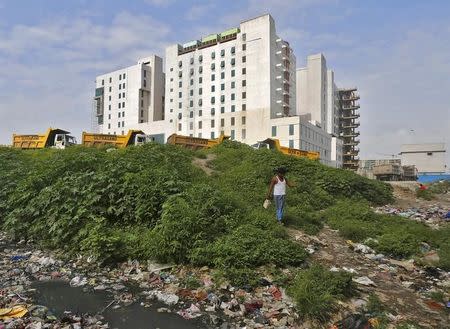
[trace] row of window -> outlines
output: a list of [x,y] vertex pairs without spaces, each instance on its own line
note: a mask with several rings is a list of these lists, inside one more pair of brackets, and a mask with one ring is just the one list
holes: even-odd
[[[236,117],[231,117],[230,120],[230,124],[231,126],[235,126]],[[225,120],[226,119],[222,118],[220,120],[220,126],[223,127],[225,126]],[[242,117],[241,118],[241,124],[244,125],[246,124],[246,117],[244,116]],[[213,128],[215,127],[215,120],[210,120],[210,127]],[[202,129],[203,121],[198,121],[198,129]],[[194,127],[193,126],[193,122],[190,122],[190,126]],[[193,118],[193,116],[190,117]],[[181,117],[178,118],[181,119]],[[193,129],[192,127],[191,130]]]
[[[118,128],[123,127],[124,127],[124,121],[120,122],[118,122]],[[108,123],[108,129],[111,129],[111,125],[112,124]],[[116,134],[114,131],[114,135]],[[122,133],[123,135],[123,132]]]
[[[221,103],[224,103],[225,101],[225,95],[221,95],[220,98]],[[235,93],[230,94],[230,98],[232,101],[235,100]],[[215,96],[212,96],[211,99],[211,104],[215,104]],[[193,101],[194,100],[190,100],[189,105],[189,107],[193,107],[194,106]],[[246,92],[242,92],[242,99],[246,99]],[[198,101],[198,105],[201,106],[202,106],[202,99],[199,99]],[[182,106],[182,102],[179,102],[179,107],[181,110]],[[179,98],[182,98],[182,92],[179,92]],[[193,96],[193,93],[191,93],[191,96]]]
[[[183,75],[183,72],[179,70],[178,77],[181,79]],[[234,77],[235,75],[235,69],[231,70],[231,77]],[[242,71],[242,75],[245,75],[246,73],[246,68],[242,68],[241,73]],[[215,81],[215,74],[211,74],[211,81]],[[221,72],[221,79],[224,79],[225,77],[225,72]],[[201,76],[199,79],[199,83],[202,83],[203,79],[202,81]],[[193,74],[193,70],[191,70],[190,73],[191,77]],[[171,78],[170,81],[173,82],[173,78]],[[179,83],[180,88],[181,87],[180,84],[181,80]],[[145,79],[144,82],[145,84]],[[214,70],[213,68],[212,70]],[[202,73],[201,71],[200,73]]]
[[[125,113],[123,110],[122,112],[118,112],[118,118],[125,117]],[[108,114],[108,119],[111,120],[111,114]]]
[[[235,112],[236,111],[236,107],[235,105],[231,105],[231,109],[230,107],[231,112]],[[215,115],[215,108],[211,108],[210,112],[212,117],[213,116]],[[203,110],[201,109],[199,109],[197,113],[198,116],[202,116]],[[220,113],[225,113],[225,108],[223,105],[220,109]],[[242,104],[241,110],[244,111],[246,111],[246,104]],[[195,112],[191,111],[190,117],[193,117],[193,113]],[[170,109],[170,113],[173,113],[173,109]],[[182,113],[177,114],[180,116],[181,114]],[[181,117],[180,118],[181,120]]]
[[[126,74],[124,72],[123,74],[119,74],[119,80],[125,79],[126,78]],[[112,83],[112,77],[109,77],[109,83]],[[102,78],[102,86],[104,86],[105,82],[104,78],[103,80]]]
[[[295,126],[294,124],[290,124],[289,127],[289,135],[292,136],[294,135],[295,131]],[[272,137],[276,137],[277,135],[277,126],[272,126]]]

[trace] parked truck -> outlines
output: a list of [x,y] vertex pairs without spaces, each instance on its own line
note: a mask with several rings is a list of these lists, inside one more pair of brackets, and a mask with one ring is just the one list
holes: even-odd
[[148,142],[149,140],[144,132],[140,130],[129,130],[127,135],[118,135],[102,134],[83,132],[82,135],[82,145],[90,147],[96,147],[109,146],[119,148],[124,148],[133,145],[142,145]]
[[199,138],[187,136],[173,134],[167,138],[167,144],[178,145],[191,149],[195,150],[199,149],[210,148],[221,143],[225,140],[230,138],[229,136],[221,135],[216,139],[209,139]]
[[49,128],[45,134],[23,135],[13,134],[12,140],[13,144],[12,143],[13,148],[28,149],[33,149],[52,148],[63,149],[70,146],[77,144],[75,137],[71,136],[69,132],[61,129],[53,128]]
[[257,143],[253,145],[254,148],[259,149],[265,148],[270,149],[274,149],[284,154],[291,155],[297,157],[302,157],[307,158],[311,160],[319,160],[320,156],[319,152],[308,151],[282,146],[281,145],[278,139],[275,139],[269,138],[265,140]]

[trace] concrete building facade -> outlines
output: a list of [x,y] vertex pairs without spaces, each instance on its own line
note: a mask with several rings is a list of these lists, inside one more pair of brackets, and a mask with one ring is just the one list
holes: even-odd
[[133,129],[137,127],[141,124],[146,124],[150,122],[164,120],[164,74],[162,68],[162,59],[154,55],[139,60],[137,64],[126,68],[98,76],[95,81],[96,87],[93,105],[92,128],[94,132],[109,134],[125,134],[129,129]]
[[242,22],[238,27],[216,34],[212,34],[198,40],[193,40],[182,45],[178,44],[166,48],[166,106],[168,123],[174,132],[184,135],[207,138],[214,138],[223,133],[234,139],[250,144],[263,140],[276,131],[275,136],[287,147],[290,140],[296,140],[284,135],[283,131],[297,120],[288,118],[295,114],[296,102],[295,74],[296,60],[290,44],[277,35],[273,19],[269,14]]
[[402,165],[415,165],[418,171],[419,175],[424,174],[441,174],[446,172],[446,166],[445,162],[446,158],[446,150],[445,143],[426,143],[424,144],[402,144],[400,153]]

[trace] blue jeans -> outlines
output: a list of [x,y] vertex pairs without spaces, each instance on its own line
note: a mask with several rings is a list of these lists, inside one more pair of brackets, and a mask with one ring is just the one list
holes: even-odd
[[278,221],[281,222],[283,215],[285,203],[285,195],[274,195],[274,201],[276,208],[276,216]]

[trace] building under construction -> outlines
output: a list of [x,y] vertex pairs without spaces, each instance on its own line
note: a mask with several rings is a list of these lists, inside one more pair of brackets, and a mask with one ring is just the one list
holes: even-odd
[[359,105],[358,101],[360,97],[357,93],[357,88],[341,89],[338,90],[339,107],[340,113],[339,135],[343,141],[343,168],[357,171],[358,167],[359,141],[358,136],[360,135],[359,130]]

